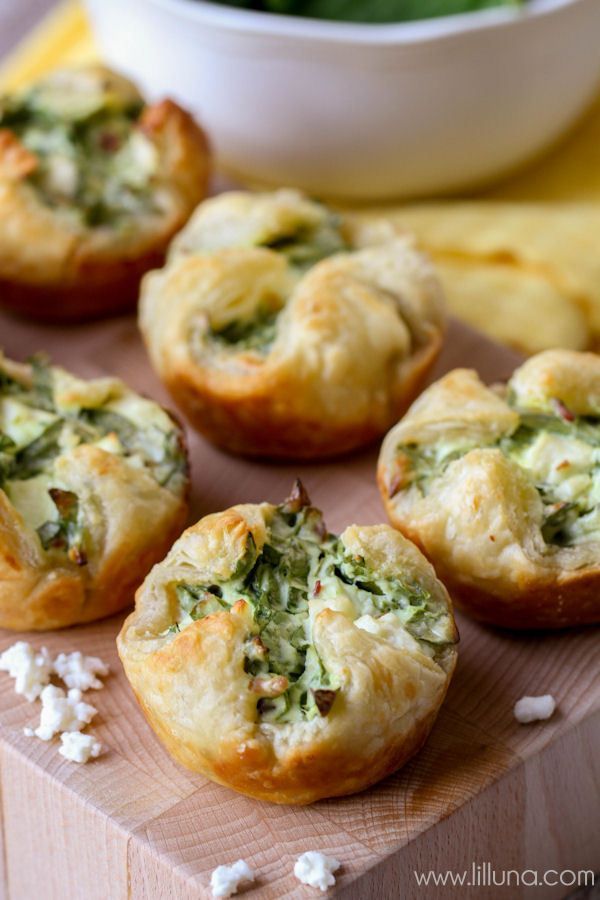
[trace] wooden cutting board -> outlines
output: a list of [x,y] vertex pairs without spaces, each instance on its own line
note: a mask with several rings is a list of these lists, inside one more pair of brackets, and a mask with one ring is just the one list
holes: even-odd
[[[60,757],[56,744],[25,737],[22,729],[39,719],[39,707],[14,694],[12,679],[0,672],[0,744],[2,811],[1,896],[7,900],[145,900],[208,898],[210,873],[218,865],[244,858],[260,873],[256,885],[242,894],[252,898],[311,897],[319,892],[300,886],[291,873],[297,855],[314,848],[334,855],[343,862],[334,895],[352,898],[483,898],[563,897],[569,888],[418,887],[413,872],[468,870],[467,881],[484,862],[500,869],[600,869],[600,641],[595,628],[558,634],[517,635],[485,628],[459,617],[461,637],[459,664],[444,707],[425,749],[399,773],[365,793],[304,808],[279,807],[247,799],[188,772],[171,760],[146,724],[120,668],[114,643],[121,617],[48,635],[17,635],[54,652],[78,650],[99,655],[112,666],[104,690],[87,695],[101,711],[92,729],[108,749],[100,759],[82,767]],[[193,518],[241,501],[281,500],[298,474],[335,531],[352,522],[375,523],[384,519],[374,477],[377,449],[324,465],[268,465],[231,458],[190,434],[193,469]],[[168,404],[167,396],[151,371],[132,319],[68,328],[34,326],[0,315],[0,346],[17,359],[41,350],[85,377],[116,373],[142,392]],[[436,376],[457,365],[475,366],[487,380],[506,378],[519,359],[459,325],[452,325]],[[560,708],[549,722],[525,726],[516,724],[511,707],[522,694],[554,693]],[[0,651],[18,636],[0,631]]]

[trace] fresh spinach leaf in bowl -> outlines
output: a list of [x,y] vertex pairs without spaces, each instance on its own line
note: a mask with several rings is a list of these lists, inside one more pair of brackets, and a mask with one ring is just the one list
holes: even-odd
[[471,12],[498,7],[510,7],[515,8],[523,5],[524,0],[214,0],[222,5],[226,5],[253,10],[327,20],[376,24],[406,22]]

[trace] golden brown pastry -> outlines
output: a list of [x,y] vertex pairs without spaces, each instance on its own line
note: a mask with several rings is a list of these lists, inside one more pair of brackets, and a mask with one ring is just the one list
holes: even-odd
[[321,516],[298,483],[291,497],[281,505],[240,505],[205,518],[185,532],[162,563],[154,568],[136,595],[136,611],[127,618],[117,642],[127,676],[149,721],[169,751],[184,765],[240,792],[277,803],[307,804],[320,798],[357,792],[393,772],[418,750],[429,733],[447,689],[455,664],[457,638],[449,596],[418,549],[387,525],[350,527],[339,537],[328,533]]
[[343,219],[292,190],[269,194],[229,193],[203,203],[174,242],[165,268],[144,277],[139,321],[154,367],[195,427],[217,444],[236,453],[271,457],[312,458],[338,454],[366,444],[385,432],[418,393],[440,350],[444,328],[443,298],[432,268],[407,239],[388,230]]
[[46,320],[82,319],[135,307],[140,277],[145,271],[162,263],[167,244],[205,194],[210,160],[204,133],[187,113],[168,99],[148,107],[132,83],[101,66],[59,70],[29,88],[0,99],[0,302],[23,314]]
[[424,550],[459,606],[482,621],[511,628],[555,628],[600,622],[600,356],[557,349],[538,354],[516,370],[505,388],[488,388],[472,370],[456,369],[427,389],[386,437],[380,455],[378,481],[391,522]]
[[133,393],[122,382],[109,377],[86,382],[37,358],[29,366],[10,362],[0,354],[0,627],[16,629],[53,629],[110,615],[132,602],[135,590],[155,562],[161,558],[185,524],[188,484],[187,458],[181,430],[160,406]]

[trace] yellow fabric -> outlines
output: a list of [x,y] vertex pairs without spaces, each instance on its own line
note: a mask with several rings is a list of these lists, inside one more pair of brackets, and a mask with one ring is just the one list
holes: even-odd
[[[452,201],[385,208],[402,227],[416,232],[420,244],[439,261],[441,278],[445,280],[451,308],[457,315],[496,338],[531,353],[560,341],[568,346],[586,347],[600,342],[600,132],[600,98],[586,116],[549,152],[497,186],[471,197],[468,203]],[[59,64],[88,62],[98,56],[81,0],[64,0],[34,30],[0,68],[0,88],[10,90],[32,80]],[[516,317],[519,295],[529,311]],[[547,322],[555,309],[554,328]]]
[[600,97],[584,117],[556,146],[541,159],[514,177],[487,193],[490,198],[514,201],[547,202],[600,202]]
[[79,0],[63,0],[29,34],[0,67],[0,87],[4,90],[11,90],[29,82],[59,65],[65,64],[78,64],[96,60],[98,56],[85,12]]

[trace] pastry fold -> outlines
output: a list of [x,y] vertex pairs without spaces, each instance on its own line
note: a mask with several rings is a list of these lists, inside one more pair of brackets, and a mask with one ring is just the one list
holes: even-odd
[[449,596],[420,552],[390,526],[349,526],[339,538],[327,532],[320,513],[298,492],[278,507],[267,504],[238,506],[206,517],[185,532],[160,565],[154,568],[136,595],[136,611],[126,620],[117,643],[126,674],[151,725],[172,755],[184,765],[242,793],[277,803],[307,804],[324,797],[355,793],[399,768],[423,743],[442,703],[456,660],[456,633]]
[[154,563],[160,559],[184,526],[187,512],[188,464],[181,428],[156,404],[137,396],[118,380],[107,378],[87,382],[37,360],[32,366],[12,363],[0,355],[0,627],[22,630],[45,630],[91,621],[114,613],[132,603],[134,592]]
[[442,293],[431,265],[414,247],[411,239],[339,216],[293,191],[284,190],[271,194],[229,193],[203,203],[173,243],[165,269],[149,273],[143,281],[139,324],[154,367],[191,423],[214,443],[238,454],[285,458],[316,458],[339,454],[366,444],[382,435],[420,390],[441,348],[445,323]]
[[427,389],[385,438],[379,459],[378,480],[390,521],[424,550],[459,606],[484,622],[515,628],[561,628],[600,621],[600,358],[594,354],[556,349],[536,355],[516,370],[506,386],[487,387],[472,370],[454,370]]
[[204,134],[188,113],[168,99],[148,106],[131,82],[100,65],[57,71],[19,93],[0,98],[0,302],[22,314],[48,321],[78,320],[135,308],[140,278],[149,269],[162,263],[167,245],[205,195],[209,170],[209,148]]

